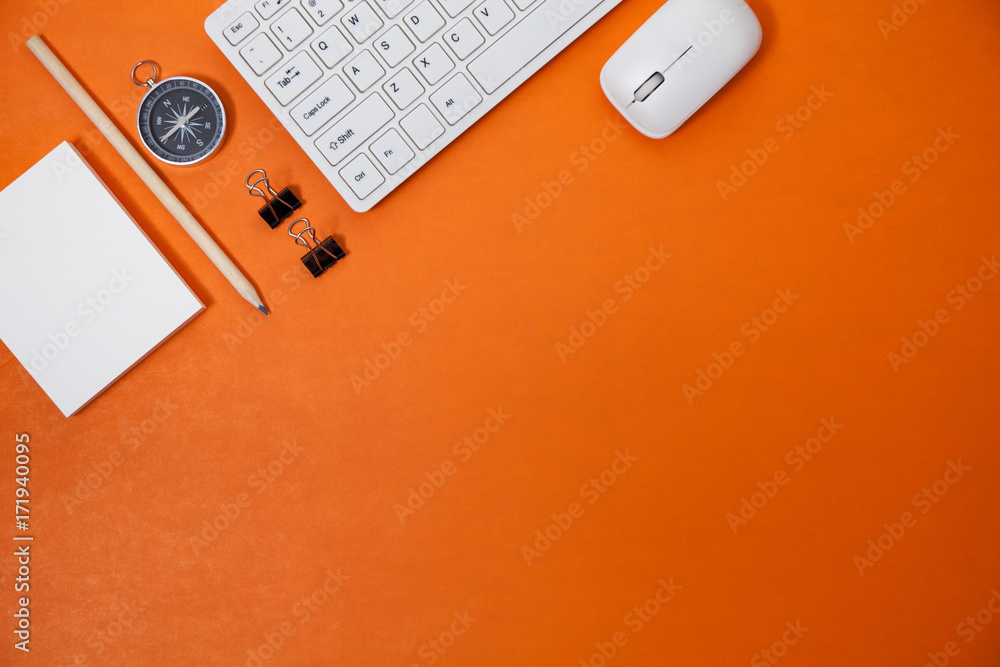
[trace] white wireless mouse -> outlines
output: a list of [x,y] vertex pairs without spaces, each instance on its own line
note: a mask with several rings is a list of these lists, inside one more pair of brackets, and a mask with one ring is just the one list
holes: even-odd
[[755,55],[761,43],[762,33],[758,19],[744,0],[669,0],[612,56],[601,71],[600,80],[603,91],[615,108],[642,134],[657,139],[670,135],[715,94]]

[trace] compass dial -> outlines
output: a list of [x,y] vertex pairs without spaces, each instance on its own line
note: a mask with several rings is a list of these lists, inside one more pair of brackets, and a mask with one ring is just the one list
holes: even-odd
[[208,158],[221,144],[225,131],[225,114],[218,97],[212,89],[202,82],[186,77],[172,77],[156,84],[146,95],[140,104],[137,121],[140,137],[147,148],[160,160],[173,164],[192,164]]

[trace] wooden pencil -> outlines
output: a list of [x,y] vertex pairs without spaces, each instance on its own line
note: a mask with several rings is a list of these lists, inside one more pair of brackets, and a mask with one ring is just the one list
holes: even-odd
[[39,36],[34,36],[26,41],[28,47],[102,133],[110,143],[239,293],[249,302],[266,315],[268,312],[259,296],[251,284],[214,240],[187,209],[64,65]]

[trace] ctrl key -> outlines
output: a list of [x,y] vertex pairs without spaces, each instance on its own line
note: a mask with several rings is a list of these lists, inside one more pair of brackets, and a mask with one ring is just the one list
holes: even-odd
[[369,195],[382,184],[386,181],[365,153],[361,153],[352,160],[339,172],[341,176],[359,199],[363,199]]

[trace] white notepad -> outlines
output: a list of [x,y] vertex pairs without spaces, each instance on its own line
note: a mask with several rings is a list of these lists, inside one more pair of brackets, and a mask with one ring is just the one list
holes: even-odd
[[0,193],[0,338],[65,416],[73,415],[205,308],[71,144],[63,142]]

